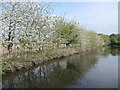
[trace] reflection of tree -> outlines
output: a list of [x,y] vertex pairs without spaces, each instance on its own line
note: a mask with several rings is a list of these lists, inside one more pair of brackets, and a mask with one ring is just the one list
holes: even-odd
[[77,83],[77,80],[80,80],[84,78],[86,72],[96,64],[98,60],[98,57],[95,56],[105,56],[105,57],[109,55],[111,51],[112,56],[113,55],[117,55],[117,50],[115,49],[111,49],[111,50],[108,48],[103,48],[89,52],[78,55],[74,55],[74,56],[64,58],[62,61],[58,61],[46,64],[47,65],[40,66],[34,69],[24,73],[19,73],[21,74],[16,75],[12,78],[10,78],[10,77],[3,81],[3,87],[18,87],[16,88],[24,87],[22,88],[26,87],[33,88],[31,87],[42,88],[50,87],[55,88],[61,88],[68,87]]
[[110,52],[113,56],[120,55],[120,48],[111,48],[111,51]]
[[91,55],[97,55],[101,56],[106,57],[110,54],[110,49],[107,47],[104,47],[97,49],[92,52],[89,52],[93,54]]

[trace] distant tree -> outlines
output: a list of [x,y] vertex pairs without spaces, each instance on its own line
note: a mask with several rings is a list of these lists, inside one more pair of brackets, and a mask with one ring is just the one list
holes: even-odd
[[109,35],[103,34],[97,34],[103,39],[104,43],[104,46],[110,45],[110,39]]
[[118,39],[118,36],[115,34],[111,34],[110,37],[111,43],[117,43]]
[[118,34],[111,34],[110,37],[111,45],[120,45],[120,35]]

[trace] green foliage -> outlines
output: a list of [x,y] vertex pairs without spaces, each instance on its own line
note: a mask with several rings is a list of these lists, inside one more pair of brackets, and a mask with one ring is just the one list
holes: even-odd
[[66,39],[67,43],[66,41],[66,46],[69,46],[70,44],[77,43],[78,39],[79,32],[78,34],[78,32],[75,24],[77,24],[72,22],[72,21],[70,22],[65,24],[62,28],[60,34],[62,38]]
[[78,39],[78,35],[79,35],[77,27],[77,22],[73,21],[71,21],[69,22],[64,20],[64,18],[58,17],[55,18],[57,19],[56,22],[54,24],[56,28],[55,29],[55,33],[57,34],[57,38],[63,39],[63,43],[67,45],[65,46],[69,46],[70,44],[77,43]]
[[110,39],[109,35],[101,34],[97,34],[103,39],[104,43],[103,46],[111,45],[110,44]]
[[111,34],[110,37],[111,45],[114,46],[120,46],[120,35],[118,34]]

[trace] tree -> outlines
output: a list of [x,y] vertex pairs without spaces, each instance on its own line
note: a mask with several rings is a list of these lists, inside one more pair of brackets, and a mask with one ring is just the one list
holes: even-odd
[[53,21],[54,23],[54,28],[56,36],[56,40],[58,47],[59,45],[59,44],[63,43],[67,45],[65,46],[70,46],[68,45],[75,43],[73,44],[77,43],[78,35],[79,35],[77,26],[77,22],[73,21],[67,22],[69,21],[65,21],[65,19],[61,17],[55,17],[55,20]]
[[9,52],[12,52],[12,48],[14,44],[18,45],[19,43],[19,48],[25,50],[34,49],[34,47],[37,48],[39,47],[35,47],[39,45],[37,44],[41,42],[43,43],[42,38],[47,36],[48,32],[45,32],[49,30],[47,27],[49,26],[49,24],[48,15],[51,14],[49,6],[49,4],[43,3],[29,2],[25,3],[27,2],[22,3],[18,2],[4,2],[2,5],[2,14],[1,18],[2,24],[2,44],[7,48]]
[[110,39],[109,35],[102,34],[98,34],[102,39],[104,41],[104,45],[102,46],[106,46],[110,45]]
[[120,35],[118,34],[111,34],[110,37],[111,45],[118,45],[119,47],[120,43]]
[[3,2],[2,5],[2,14],[1,18],[2,26],[2,45],[6,47],[8,50],[10,54],[12,51],[13,44],[17,41],[14,40],[16,39],[17,31],[18,26],[20,18],[21,17],[19,13],[21,4],[18,2]]
[[71,44],[76,43],[77,45],[79,33],[78,32],[77,26],[77,22],[73,21],[69,22],[64,22],[61,28],[60,34],[62,38],[64,38],[66,41],[66,46],[69,46]]

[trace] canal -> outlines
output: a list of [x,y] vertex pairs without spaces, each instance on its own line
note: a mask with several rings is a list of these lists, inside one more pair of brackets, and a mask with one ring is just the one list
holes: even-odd
[[95,50],[94,50],[79,54],[77,54],[61,59],[52,60],[52,61],[42,64],[38,66],[33,67],[28,70],[24,70],[19,72],[12,73],[4,75],[3,74],[2,81],[2,87],[5,88],[118,88],[118,57],[120,54],[118,51],[118,49],[108,48],[100,48]]

